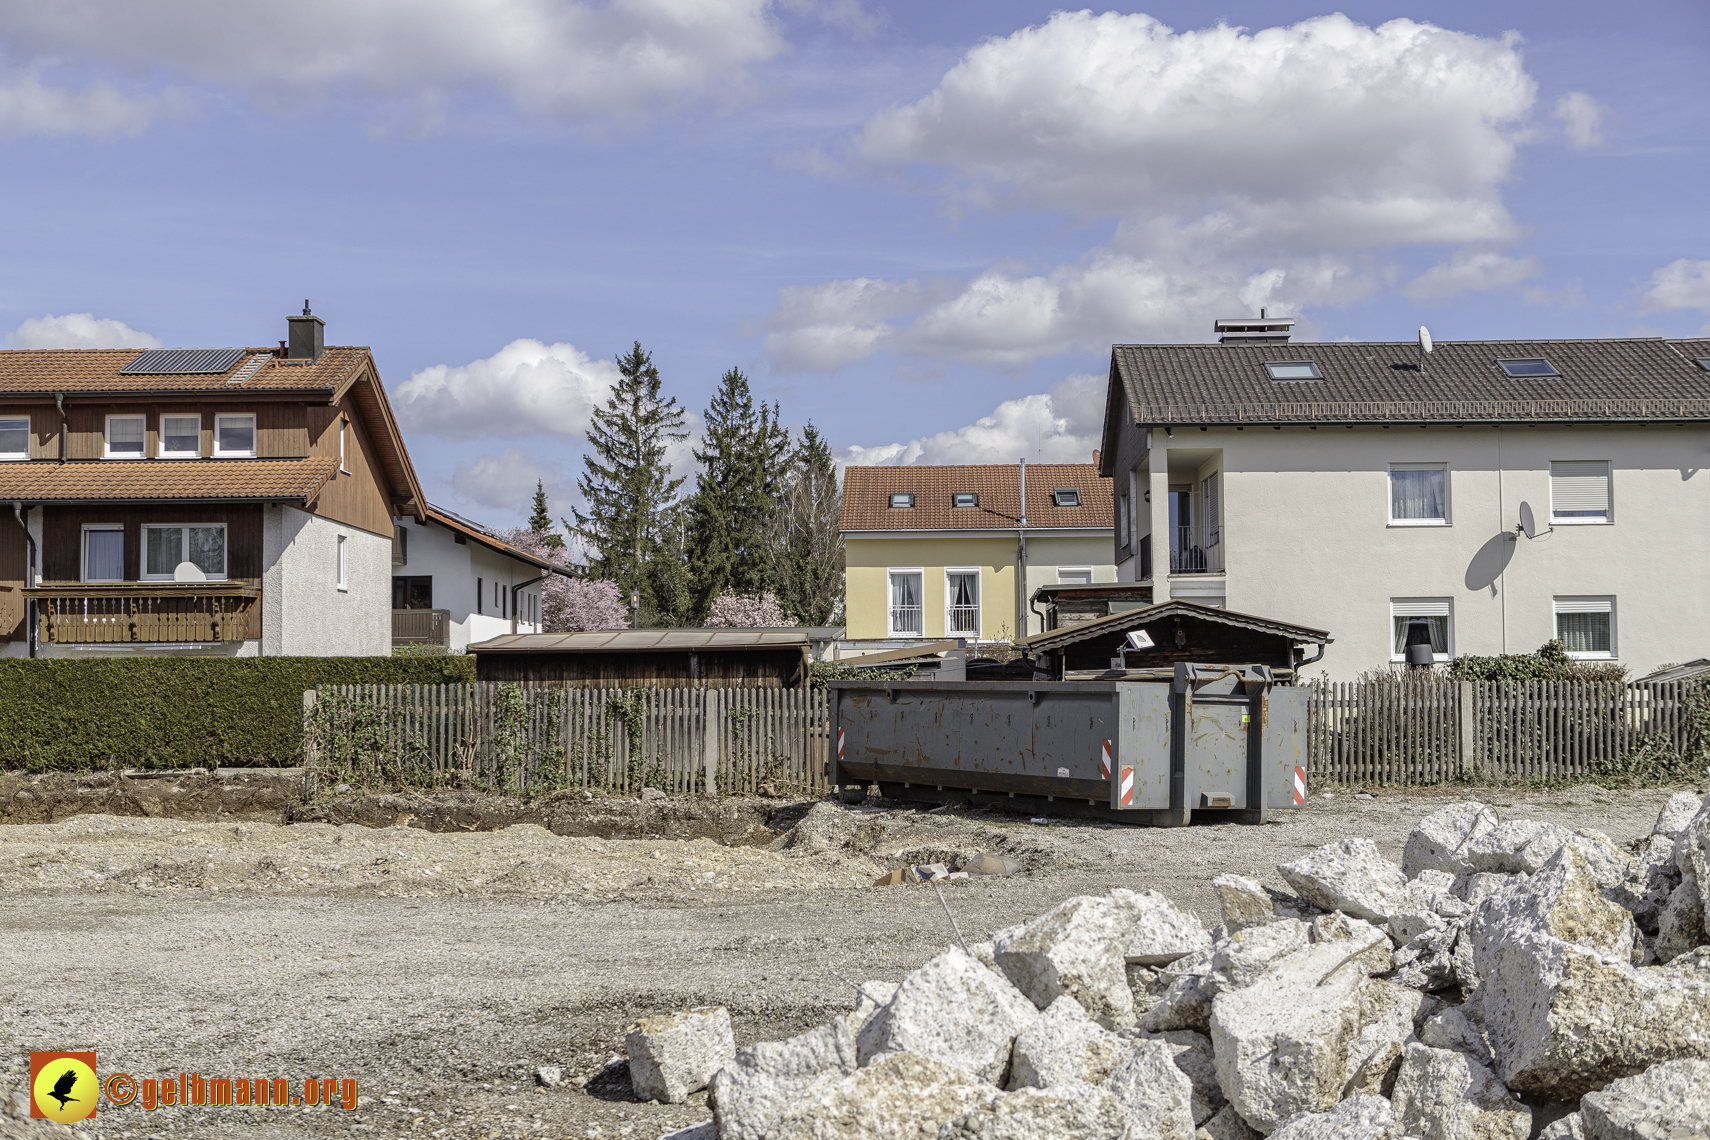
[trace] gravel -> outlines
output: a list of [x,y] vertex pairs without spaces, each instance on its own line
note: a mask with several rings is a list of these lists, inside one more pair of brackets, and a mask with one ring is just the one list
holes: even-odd
[[[0,828],[0,1033],[16,1055],[0,1054],[0,1099],[22,1087],[30,1049],[96,1049],[101,1074],[358,1078],[358,1109],[103,1108],[86,1134],[203,1136],[652,1137],[707,1118],[703,1093],[681,1106],[636,1103],[621,1060],[623,1029],[638,1018],[711,1003],[729,1006],[738,1045],[800,1032],[853,1004],[847,978],[897,980],[953,940],[935,889],[866,885],[903,864],[964,861],[978,851],[1016,859],[1022,871],[940,884],[964,936],[972,941],[1049,909],[1069,894],[1158,889],[1211,925],[1219,920],[1212,876],[1234,870],[1281,888],[1276,866],[1332,840],[1367,837],[1394,860],[1418,818],[1448,803],[1478,797],[1511,817],[1598,828],[1622,844],[1646,834],[1673,788],[1618,793],[1586,786],[1539,792],[1475,789],[1318,797],[1267,826],[1214,825],[1167,831],[1084,823],[1038,825],[998,813],[814,806],[769,846],[721,846],[719,842],[562,836],[526,823],[496,831],[435,834],[414,826],[230,824],[98,815]],[[543,1066],[562,1066],[564,1082],[547,1090],[534,1077]]]

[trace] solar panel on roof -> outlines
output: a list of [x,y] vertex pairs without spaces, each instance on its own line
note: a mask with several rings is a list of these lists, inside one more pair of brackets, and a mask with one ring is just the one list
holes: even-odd
[[160,349],[146,351],[121,370],[122,375],[161,375],[222,374],[245,355],[245,350],[236,348],[218,348],[214,349]]

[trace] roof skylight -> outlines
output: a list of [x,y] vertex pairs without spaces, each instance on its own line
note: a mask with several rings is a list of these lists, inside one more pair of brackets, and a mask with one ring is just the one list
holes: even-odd
[[1508,376],[1518,378],[1560,376],[1559,372],[1545,358],[1514,358],[1510,359],[1498,359],[1496,362]]
[[892,493],[889,497],[889,506],[893,509],[912,509],[914,505],[914,495],[910,493]]
[[1309,381],[1322,379],[1322,375],[1315,363],[1311,361],[1266,361],[1265,367],[1272,381]]
[[978,494],[973,492],[955,492],[953,496],[953,508],[974,508],[978,506]]
[[1054,488],[1054,502],[1057,507],[1081,507],[1081,502],[1079,488]]

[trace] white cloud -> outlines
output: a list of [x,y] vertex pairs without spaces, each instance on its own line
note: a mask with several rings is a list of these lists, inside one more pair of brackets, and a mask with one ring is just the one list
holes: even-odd
[[1641,298],[1640,312],[1652,312],[1686,309],[1695,309],[1710,314],[1710,260],[1679,259],[1653,271],[1649,287]]
[[1269,306],[1293,310],[1346,303],[1382,287],[1373,265],[1379,250],[1408,245],[1487,245],[1519,236],[1500,194],[1536,96],[1513,38],[1486,39],[1401,19],[1366,28],[1338,14],[1253,33],[1227,26],[1177,33],[1146,15],[1058,11],[1046,22],[970,49],[928,96],[875,114],[854,142],[855,154],[872,166],[943,179],[938,190],[959,204],[1018,204],[1119,221],[1114,237],[1071,264],[1034,268],[992,267],[948,294],[941,282],[841,281],[786,291],[766,323],[768,356],[780,370],[830,370],[880,350],[1010,365],[1121,340],[1205,338],[1212,320]]
[[153,335],[133,329],[121,321],[94,317],[92,313],[70,313],[59,316],[51,314],[23,321],[6,339],[7,346],[17,349],[100,349],[133,348],[145,349],[162,347],[161,342]]
[[[93,58],[133,71],[160,69],[281,105],[330,101],[353,94],[419,102],[430,109],[452,94],[496,92],[520,111],[571,121],[643,114],[688,97],[726,99],[743,94],[746,67],[780,55],[789,48],[772,14],[773,0],[300,0],[291,4],[233,3],[228,0],[164,0],[149,4],[80,0],[0,0],[0,34],[19,51],[39,57]],[[859,23],[859,6],[847,2],[808,5],[829,22]]]
[[575,482],[566,479],[560,464],[539,460],[519,447],[507,447],[498,456],[484,455],[471,462],[457,462],[451,481],[453,492],[459,500],[482,507],[506,511],[525,511],[531,506],[537,483],[543,486],[555,519],[560,515],[569,517]]
[[1420,302],[1444,301],[1466,292],[1491,292],[1509,289],[1542,274],[1542,269],[1534,258],[1512,256],[1493,251],[1466,250],[1458,252],[1449,260],[1434,266],[1406,285],[1403,291],[1410,299]]
[[42,65],[19,68],[0,68],[0,137],[81,135],[102,138],[139,135],[153,120],[182,113],[188,106],[187,100],[170,89],[157,96],[136,97],[124,93],[105,83],[92,83],[76,89],[48,85],[41,82]]
[[561,343],[549,345],[534,339],[517,339],[489,357],[461,366],[437,365],[415,373],[395,389],[391,398],[404,429],[457,439],[551,435],[574,440],[585,436],[593,408],[603,402],[619,374],[614,361],[593,359],[572,345]]
[[1563,122],[1565,133],[1571,146],[1582,149],[1600,146],[1603,141],[1601,130],[1603,122],[1608,114],[1608,108],[1599,103],[1590,94],[1575,91],[1565,94],[1558,99],[1554,109],[1554,116]]
[[841,465],[1011,463],[1021,458],[1046,462],[1090,462],[1101,431],[1107,380],[1104,376],[1077,373],[1054,385],[1050,392],[1004,401],[990,414],[965,427],[905,442],[844,448],[837,457]]

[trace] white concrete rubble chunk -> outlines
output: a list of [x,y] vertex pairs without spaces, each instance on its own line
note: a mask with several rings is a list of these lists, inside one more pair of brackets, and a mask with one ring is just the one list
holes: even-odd
[[1247,927],[1265,924],[1275,920],[1274,904],[1259,882],[1249,877],[1231,873],[1222,873],[1211,879],[1211,885],[1218,893],[1226,932],[1230,934]]
[[1158,891],[1146,890],[1135,894],[1139,917],[1125,954],[1127,963],[1151,966],[1164,965],[1188,954],[1211,947],[1211,939],[1197,916],[1179,909]]
[[1661,810],[1651,832],[1652,835],[1675,836],[1698,814],[1704,804],[1703,798],[1688,792],[1677,792],[1672,795]]
[[989,1103],[941,1126],[936,1140],[1127,1140],[1128,1125],[1116,1096],[1105,1089],[1071,1085],[1048,1089],[1031,1087],[1001,1095]]
[[1584,1140],[1582,1113],[1574,1112],[1544,1127],[1539,1133],[1536,1140]]
[[1160,975],[1160,980],[1170,978],[1169,984],[1157,1001],[1139,1020],[1139,1028],[1150,1033],[1184,1029],[1202,1031],[1207,1031],[1213,996],[1202,986],[1205,979],[1188,974],[1172,975]]
[[898,983],[870,980],[861,983],[856,994],[855,1009],[843,1016],[852,1034],[857,1034],[867,1020],[894,997]]
[[1474,871],[1512,874],[1517,873],[1532,874],[1573,836],[1568,829],[1556,824],[1533,820],[1509,820],[1469,842],[1466,848],[1466,859]]
[[1467,802],[1449,806],[1424,817],[1410,834],[1403,852],[1402,871],[1411,880],[1427,870],[1445,871],[1454,876],[1471,869],[1463,850],[1469,841],[1494,830],[1501,822],[1495,810],[1477,802]]
[[709,1119],[665,1134],[658,1140],[719,1140],[715,1120]]
[[1174,1062],[1172,1045],[1164,1041],[1143,1038],[1133,1043],[1132,1051],[1100,1086],[1115,1094],[1129,1126],[1129,1140],[1192,1140],[1195,1129],[1192,1107],[1193,1087],[1189,1077]]
[[756,1043],[737,1051],[734,1059],[715,1074],[710,1082],[710,1098],[721,1140],[765,1140],[785,1114],[794,1109],[803,1095],[817,1082],[854,1073],[857,1067],[856,1043],[848,1024],[841,1018],[786,1040]]
[[1455,895],[1474,908],[1485,899],[1504,890],[1514,882],[1527,877],[1523,875],[1486,872],[1469,872],[1457,878],[1454,890]]
[[[961,1070],[909,1052],[891,1053],[848,1076],[827,1076],[813,1083],[765,1136],[767,1140],[894,1140],[899,1137],[936,1137],[943,1126],[989,1104],[1001,1095],[997,1089]],[[720,1140],[729,1140],[720,1115]]]
[[1697,1140],[1710,1135],[1710,1062],[1699,1060],[1678,1060],[1654,1065],[1641,1074],[1617,1080],[1604,1089],[1586,1094],[1581,1101],[1582,1130],[1586,1140]]
[[1653,947],[1656,962],[1665,963],[1710,941],[1704,926],[1704,911],[1695,875],[1685,875],[1671,894],[1659,917],[1657,935]]
[[1398,1131],[1421,1140],[1528,1140],[1531,1132],[1532,1111],[1515,1099],[1489,1069],[1461,1053],[1416,1042],[1407,1045],[1391,1098]]
[[1172,1048],[1174,1064],[1187,1075],[1192,1085],[1191,1111],[1195,1124],[1202,1124],[1225,1106],[1228,1102],[1217,1082],[1212,1045],[1209,1037],[1202,1033],[1190,1030],[1178,1030],[1164,1033],[1160,1037]]
[[881,1056],[905,1051],[959,1069],[987,1082],[997,1083],[1008,1065],[1015,1036],[1038,1019],[1038,1012],[1023,994],[958,947],[951,947],[903,978],[890,1000],[863,1023],[857,1037],[858,1062],[865,1067]]
[[1010,1091],[1029,1087],[1052,1088],[1063,1085],[1101,1083],[1127,1054],[1131,1044],[1094,1022],[1075,999],[1066,995],[1057,999],[1015,1038],[1008,1084]]
[[1195,1140],[1260,1140],[1260,1134],[1248,1126],[1231,1106],[1227,1106],[1201,1124],[1195,1134]]
[[1675,837],[1673,857],[1680,876],[1693,875],[1698,883],[1701,901],[1710,913],[1710,796],[1707,802]]
[[1387,923],[1389,914],[1407,905],[1407,880],[1400,868],[1383,857],[1370,839],[1350,838],[1328,844],[1292,863],[1280,865],[1278,869],[1294,890],[1309,903],[1324,910],[1339,910],[1352,916],[1378,923]]
[[1273,962],[1306,947],[1311,942],[1311,927],[1299,919],[1288,919],[1239,930],[1214,948],[1210,974],[1201,985],[1207,993],[1215,994],[1248,985],[1267,970]]
[[996,962],[1018,989],[1042,1010],[1064,993],[1076,998],[1093,1018],[1109,1029],[1133,1024],[1133,1000],[1127,984],[1124,955],[1141,913],[1135,892],[1117,888],[1106,897],[1074,896],[1026,925],[1019,933],[994,936]]
[[1310,927],[1313,943],[1334,942],[1351,943],[1350,951],[1362,946],[1368,948],[1360,954],[1362,966],[1369,975],[1386,974],[1394,968],[1391,941],[1384,930],[1362,919],[1352,918],[1339,912],[1332,912],[1314,919]]
[[1441,990],[1455,984],[1459,979],[1454,952],[1460,941],[1465,922],[1460,922],[1419,932],[1408,942],[1394,951],[1395,972],[1390,977],[1397,983],[1421,991]]
[[1341,1102],[1328,1112],[1296,1114],[1283,1122],[1270,1136],[1275,1140],[1386,1140],[1391,1134],[1393,1115],[1390,1103],[1380,1096],[1357,1096]]
[[1444,929],[1449,923],[1431,907],[1414,902],[1404,909],[1389,916],[1387,928],[1396,945],[1403,945],[1424,934]]
[[1424,996],[1416,990],[1380,979],[1370,979],[1358,992],[1358,1031],[1349,1048],[1342,1095],[1346,1097],[1363,1094],[1379,1095],[1388,1088],[1400,1064],[1405,1046],[1413,1040]]
[[640,1099],[680,1104],[692,1093],[706,1088],[711,1077],[737,1054],[728,1009],[722,1006],[697,1008],[668,1015],[641,1019],[626,1030],[626,1046],[632,1085]]
[[1418,1039],[1423,1044],[1438,1049],[1445,1049],[1463,1053],[1476,1062],[1488,1068],[1494,1064],[1494,1059],[1480,1029],[1473,1024],[1460,1007],[1451,1006],[1428,1018],[1418,1031]]
[[1580,848],[1564,843],[1537,872],[1524,881],[1514,883],[1481,903],[1474,924],[1478,970],[1481,975],[1488,973],[1485,958],[1496,946],[1535,936],[1546,936],[1572,942],[1603,954],[1631,956],[1638,939],[1631,913],[1605,898]]

